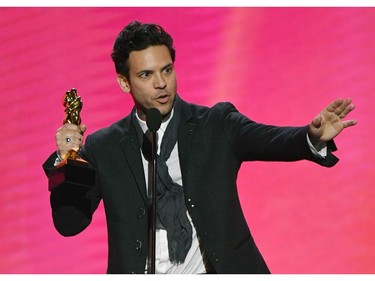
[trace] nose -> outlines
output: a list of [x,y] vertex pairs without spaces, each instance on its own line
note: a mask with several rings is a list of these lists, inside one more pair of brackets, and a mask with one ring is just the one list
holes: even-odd
[[158,74],[160,75],[155,75],[154,85],[155,89],[164,89],[166,86],[167,85],[165,77],[164,78],[162,74]]

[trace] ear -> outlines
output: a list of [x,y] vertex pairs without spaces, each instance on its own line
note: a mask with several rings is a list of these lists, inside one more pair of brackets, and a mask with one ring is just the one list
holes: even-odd
[[130,84],[127,78],[124,76],[120,74],[118,74],[117,79],[117,81],[122,90],[126,93],[129,93],[131,89]]

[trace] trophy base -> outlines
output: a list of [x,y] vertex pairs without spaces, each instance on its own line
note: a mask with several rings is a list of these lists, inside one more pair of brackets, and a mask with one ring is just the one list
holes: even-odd
[[50,192],[51,191],[65,187],[69,187],[85,189],[89,189],[95,186],[95,170],[89,167],[88,162],[80,159],[66,159],[61,162],[50,174],[48,177],[49,179],[49,184],[48,188]]

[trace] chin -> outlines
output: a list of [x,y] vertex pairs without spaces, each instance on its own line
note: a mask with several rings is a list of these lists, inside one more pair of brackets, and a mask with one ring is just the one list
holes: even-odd
[[171,108],[170,110],[166,110],[162,111],[160,109],[160,111],[162,118],[163,119],[167,117],[167,115],[168,117],[171,112]]
[[159,105],[155,107],[160,111],[162,115],[166,115],[170,113],[172,111],[173,105],[172,103],[167,103],[169,104]]

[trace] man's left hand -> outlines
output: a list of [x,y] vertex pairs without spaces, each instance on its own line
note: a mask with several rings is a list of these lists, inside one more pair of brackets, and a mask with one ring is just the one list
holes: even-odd
[[338,135],[342,131],[346,128],[356,125],[357,123],[356,119],[348,120],[343,120],[355,107],[352,103],[352,99],[348,98],[346,99],[338,99],[330,104],[313,119],[309,126],[309,130],[308,134],[310,139],[314,145],[331,140]]

